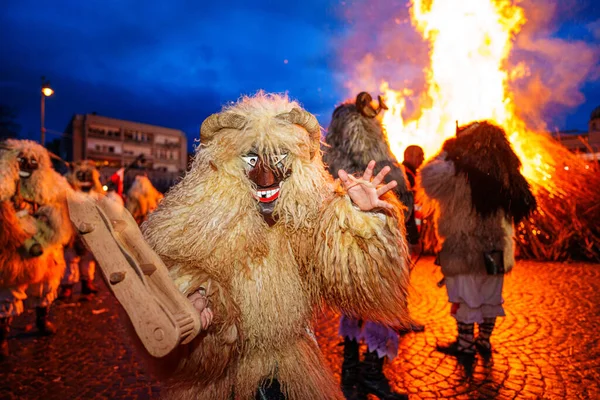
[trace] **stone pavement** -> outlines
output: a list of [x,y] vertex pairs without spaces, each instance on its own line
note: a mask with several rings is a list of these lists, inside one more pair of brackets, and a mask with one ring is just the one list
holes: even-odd
[[[491,361],[485,362],[479,357],[470,376],[466,376],[465,369],[452,358],[434,351],[437,341],[451,341],[455,336],[455,321],[450,317],[444,289],[437,288],[436,282],[442,277],[430,258],[420,261],[412,275],[411,315],[426,326],[425,333],[412,333],[402,337],[398,357],[385,367],[385,372],[396,389],[410,393],[410,398],[507,399],[600,399],[600,265],[520,262],[505,281],[505,305],[507,316],[499,320],[492,340],[494,351]],[[59,305],[54,307],[52,316],[60,331],[56,337],[40,338],[35,335],[33,312],[16,319],[10,339],[11,356],[0,365],[0,399],[147,399],[159,397],[160,385],[146,374],[121,323],[118,306],[104,286],[94,301]],[[339,378],[342,348],[338,346],[337,316],[329,311],[320,317],[316,333],[320,344],[334,373]]]

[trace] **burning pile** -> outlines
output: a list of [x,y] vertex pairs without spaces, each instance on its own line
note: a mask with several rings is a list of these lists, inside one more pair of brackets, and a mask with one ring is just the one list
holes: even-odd
[[[521,256],[546,260],[562,260],[572,258],[600,259],[600,176],[595,162],[587,162],[575,156],[548,135],[529,130],[518,114],[515,99],[508,88],[510,81],[528,69],[523,64],[507,73],[507,60],[512,48],[514,38],[526,22],[524,10],[508,0],[414,0],[410,8],[411,23],[427,41],[430,47],[430,64],[425,73],[427,90],[417,96],[409,90],[394,91],[386,81],[380,86],[389,109],[382,117],[391,149],[401,161],[405,146],[416,144],[424,149],[427,158],[435,155],[445,139],[454,135],[457,121],[461,126],[477,120],[489,120],[504,127],[515,150],[523,164],[523,172],[532,186],[539,205],[533,217],[519,226],[517,239]],[[407,113],[406,106],[410,98],[419,105],[417,112]],[[433,235],[425,233],[426,245],[431,249]]]

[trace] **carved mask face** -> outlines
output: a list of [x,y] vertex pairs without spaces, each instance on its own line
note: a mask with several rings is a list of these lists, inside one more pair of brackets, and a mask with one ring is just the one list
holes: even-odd
[[253,151],[241,157],[246,162],[246,169],[249,179],[256,185],[256,190],[252,196],[257,200],[260,213],[269,226],[273,226],[277,219],[272,215],[280,192],[280,184],[289,176],[290,172],[283,162],[287,154],[274,155],[269,159],[264,159]]
[[75,175],[77,181],[77,185],[81,191],[86,192],[90,192],[93,186],[93,174],[91,170],[78,170]]
[[22,180],[29,178],[33,172],[39,168],[38,161],[33,157],[29,158],[20,153],[18,157],[19,166],[20,172],[19,170],[19,175]]

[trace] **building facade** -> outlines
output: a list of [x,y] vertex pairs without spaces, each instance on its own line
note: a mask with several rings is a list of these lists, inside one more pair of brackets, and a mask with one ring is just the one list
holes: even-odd
[[91,159],[107,167],[120,167],[128,165],[142,153],[145,159],[145,167],[149,169],[168,172],[181,172],[187,169],[187,139],[183,131],[163,127],[105,117],[94,113],[82,115],[75,115],[70,122],[62,138],[60,155],[64,160],[75,161]]
[[598,107],[592,111],[588,125],[588,133],[567,133],[563,132],[555,136],[564,146],[582,158],[587,160],[596,161],[600,161],[600,107]]

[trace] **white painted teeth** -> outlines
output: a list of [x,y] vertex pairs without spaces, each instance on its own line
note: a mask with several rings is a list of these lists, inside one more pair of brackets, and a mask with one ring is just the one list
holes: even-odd
[[269,198],[273,196],[277,193],[279,192],[280,188],[276,188],[278,189],[269,190],[265,190],[265,191],[260,190],[256,192],[256,196],[260,198]]
[[24,177],[25,178],[30,176],[31,174],[31,173],[24,171],[19,171],[19,175],[20,177]]

